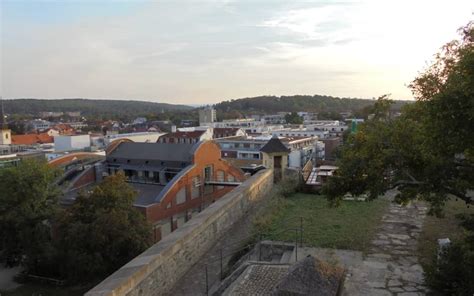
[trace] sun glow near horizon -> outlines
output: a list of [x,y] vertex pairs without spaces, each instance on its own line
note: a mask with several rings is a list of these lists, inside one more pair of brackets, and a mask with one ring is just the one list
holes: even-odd
[[470,1],[362,1],[346,2],[324,1],[306,2],[258,1],[189,1],[167,2],[135,1],[83,1],[41,2],[40,6],[31,1],[2,1],[2,93],[4,97],[62,98],[69,97],[144,99],[172,103],[211,103],[226,99],[264,95],[320,94],[337,96],[371,98],[390,92],[394,99],[411,99],[411,93],[406,86],[426,65],[443,44],[457,37],[456,30],[471,20],[474,6]]

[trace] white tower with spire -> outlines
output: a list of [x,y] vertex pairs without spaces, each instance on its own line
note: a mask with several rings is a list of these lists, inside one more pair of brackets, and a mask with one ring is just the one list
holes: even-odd
[[11,131],[8,127],[5,117],[2,97],[0,95],[0,145],[11,145]]

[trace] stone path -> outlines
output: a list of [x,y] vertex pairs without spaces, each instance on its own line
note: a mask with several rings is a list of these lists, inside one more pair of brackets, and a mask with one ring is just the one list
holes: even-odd
[[360,295],[369,296],[373,295],[402,296],[426,295],[427,290],[423,283],[423,271],[416,255],[417,242],[427,210],[426,204],[419,202],[413,202],[407,206],[401,206],[392,202],[388,210],[387,214],[384,215],[376,237],[371,244],[371,248],[361,265],[349,268],[343,295]]

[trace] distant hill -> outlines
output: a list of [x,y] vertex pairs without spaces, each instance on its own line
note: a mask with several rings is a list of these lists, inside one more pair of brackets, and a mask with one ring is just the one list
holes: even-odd
[[5,112],[12,114],[31,115],[35,116],[42,112],[67,112],[80,111],[83,116],[107,116],[111,115],[119,117],[124,117],[158,113],[165,111],[183,111],[192,110],[193,107],[182,105],[176,105],[164,103],[159,103],[140,101],[112,100],[82,99],[61,99],[57,100],[37,99],[15,99],[11,100],[4,100],[4,104]]
[[[327,96],[317,95],[312,96],[308,95],[297,95],[293,96],[263,96],[224,101],[215,105],[215,108],[223,113],[232,112],[239,112],[245,114],[267,114],[285,111],[286,112],[300,111],[315,112],[334,112],[357,111],[374,104],[375,100],[351,98],[343,98]],[[392,109],[399,110],[403,104],[409,103],[409,101],[397,101],[392,105]]]

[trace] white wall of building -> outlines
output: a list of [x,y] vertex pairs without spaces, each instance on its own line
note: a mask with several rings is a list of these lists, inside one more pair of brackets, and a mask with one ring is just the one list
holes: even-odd
[[55,152],[59,152],[79,150],[90,147],[91,143],[90,139],[90,135],[75,135],[71,136],[55,136],[54,138]]
[[302,167],[301,160],[301,150],[294,150],[289,153],[288,164],[289,167],[299,168]]
[[106,135],[104,138],[104,142],[106,146],[110,144],[112,142],[119,139],[129,139],[134,142],[148,142],[153,143],[157,141],[159,137],[160,137],[166,133],[150,132],[141,132],[139,133],[134,133],[118,134]]

